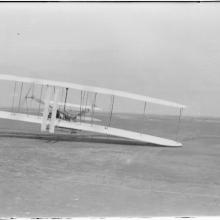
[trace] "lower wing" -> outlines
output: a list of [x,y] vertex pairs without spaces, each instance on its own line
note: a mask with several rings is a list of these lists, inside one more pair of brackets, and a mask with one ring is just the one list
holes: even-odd
[[[55,124],[55,126],[65,128],[80,130],[92,132],[109,135],[125,138],[142,142],[165,146],[182,146],[182,144],[178,142],[168,139],[158,137],[146,134],[143,134],[131,131],[127,131],[127,130],[110,127],[106,127],[101,125],[91,124],[80,122],[66,121],[58,119],[56,119]],[[19,113],[15,113],[4,111],[0,111],[0,118],[15,120],[40,124],[42,123],[43,118],[42,116],[30,115]],[[50,125],[50,120],[46,120],[46,124]]]

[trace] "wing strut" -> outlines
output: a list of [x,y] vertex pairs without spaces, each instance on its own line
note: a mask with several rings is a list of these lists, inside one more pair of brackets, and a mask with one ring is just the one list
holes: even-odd
[[183,108],[180,108],[179,112],[178,123],[177,128],[176,141],[178,138],[180,128],[181,118],[183,110]]
[[41,127],[41,131],[46,131],[46,123],[48,118],[49,110],[49,105],[51,96],[51,92],[52,88],[49,86],[47,86],[46,91],[46,95],[44,107],[43,116]]
[[20,111],[21,99],[22,95],[23,85],[23,81],[20,88],[20,94],[18,108],[19,113]]
[[[42,98],[43,88],[43,84],[41,87],[40,96],[40,101]],[[39,102],[39,106],[38,110],[39,114],[38,112],[39,116],[40,114],[41,102]]]
[[66,104],[68,93],[68,88],[66,88],[66,91],[64,105],[64,113],[66,108]]
[[50,133],[54,133],[55,127],[55,122],[57,114],[57,109],[58,105],[57,104],[59,92],[59,88],[55,88],[54,86],[54,99],[52,108],[52,112],[50,125],[49,130]]
[[114,103],[114,95],[112,95],[111,99],[111,103],[110,106],[111,104],[110,109],[110,115],[108,125],[109,128],[111,123],[113,111]]

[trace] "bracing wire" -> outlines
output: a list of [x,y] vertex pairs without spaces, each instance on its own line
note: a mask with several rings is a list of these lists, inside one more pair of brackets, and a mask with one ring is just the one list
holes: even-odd
[[32,90],[32,94],[30,106],[32,109],[32,104],[34,97],[34,83],[33,83],[31,88]]
[[[63,102],[63,99],[64,95],[63,97],[64,93],[64,88],[62,88],[61,98],[61,102]],[[62,108],[59,104],[58,109],[60,110]]]
[[28,106],[27,99],[25,99],[26,107],[26,111],[27,115],[29,115],[29,111]]
[[[31,86],[28,90],[28,91],[25,97],[27,99],[29,94],[31,90]],[[31,98],[33,98],[32,96]]]
[[61,95],[63,101],[64,93],[64,88],[62,88],[62,94]]
[[179,133],[180,129],[181,118],[183,109],[181,108],[180,108],[178,120],[177,131],[176,136],[176,140],[178,140]]
[[[143,117],[142,115],[143,125],[145,123],[145,119],[146,113],[147,102],[145,100],[144,104]],[[142,129],[141,131],[143,132]]]
[[83,91],[81,89],[80,100],[80,116],[79,114],[80,118],[80,122],[81,124],[81,119],[82,105],[82,97]]
[[87,91],[86,100],[86,106],[87,106],[89,94],[89,91]]
[[85,96],[84,109],[84,121],[86,116],[87,110],[87,105],[88,97],[88,93],[89,92],[85,91]]
[[[29,112],[28,105],[28,100],[26,100],[30,97],[28,97],[30,90],[31,92],[31,87],[30,87],[27,92],[24,98],[24,100],[26,107],[26,112],[28,116]],[[32,98],[32,97],[31,96],[31,98]]]

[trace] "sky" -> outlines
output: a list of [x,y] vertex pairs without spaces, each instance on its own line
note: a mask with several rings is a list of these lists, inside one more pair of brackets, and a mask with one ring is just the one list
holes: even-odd
[[[185,104],[188,108],[184,111],[184,115],[195,116],[207,116],[220,117],[220,24],[220,4],[210,3],[199,4],[193,3],[79,3],[2,3],[0,9],[0,73],[65,81],[126,91]],[[5,85],[1,83],[0,96],[2,103],[7,99]],[[129,111],[136,112],[136,106],[129,107]],[[121,110],[126,112],[127,108],[122,106]],[[162,111],[166,113],[170,110],[166,109]]]

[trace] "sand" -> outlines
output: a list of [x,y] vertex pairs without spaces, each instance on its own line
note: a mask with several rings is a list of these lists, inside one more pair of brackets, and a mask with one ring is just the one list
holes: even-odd
[[[81,132],[69,134],[59,130],[56,135],[39,134],[39,126],[6,120],[0,120],[0,217],[62,217],[85,216],[171,216],[220,215],[220,120],[209,118],[183,118],[178,136],[178,140],[183,143],[183,147],[166,147],[147,145],[140,145],[136,142],[85,133]],[[176,138],[176,118],[163,117],[158,119],[153,117],[148,119],[142,124],[135,115],[130,121],[125,116],[116,115],[113,122],[120,127],[132,127],[133,130],[138,129],[147,133],[156,134],[165,137]]]

